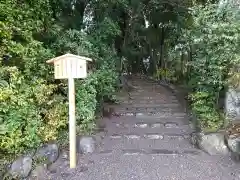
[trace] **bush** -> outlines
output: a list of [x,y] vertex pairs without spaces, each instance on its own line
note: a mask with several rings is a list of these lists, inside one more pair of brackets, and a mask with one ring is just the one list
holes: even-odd
[[110,99],[112,98],[110,97],[114,94],[117,81],[117,75],[115,71],[106,67],[103,66],[102,68],[96,71],[91,73],[87,79],[83,82],[79,82],[77,88],[76,98],[77,102],[77,112],[78,122],[80,125],[82,131],[91,133],[92,131],[95,126],[95,115],[97,108],[98,103],[100,103],[100,107],[101,106],[105,96]]
[[1,67],[0,70],[1,79],[0,94],[0,125],[1,129],[0,140],[0,149],[6,153],[19,153],[28,148],[33,148],[39,145],[40,143],[50,139],[56,139],[59,129],[66,126],[66,106],[63,102],[63,100],[59,100],[52,96],[57,86],[52,84],[47,84],[45,80],[41,79],[37,79],[33,82],[28,82],[16,67]]
[[[61,132],[67,130],[68,123],[67,110],[67,86],[61,87],[65,80],[54,80],[53,73],[53,66],[46,64],[46,60],[56,56],[68,53],[92,57],[95,61],[95,71],[91,72],[85,80],[76,80],[76,105],[78,125],[81,127],[81,131],[90,132],[94,129],[94,120],[98,105],[103,101],[104,97],[111,97],[115,89],[116,77],[115,68],[115,64],[118,59],[115,52],[112,47],[114,37],[120,32],[117,25],[110,18],[106,18],[96,26],[94,24],[89,34],[83,32],[75,29],[68,29],[62,22],[58,13],[62,13],[61,2],[59,6],[51,1],[26,1],[20,3],[15,0],[11,1],[4,1],[0,6],[0,36],[1,40],[0,51],[0,89],[0,152],[12,154],[20,153],[30,148],[34,148],[47,141],[56,140]],[[6,60],[1,57],[7,56]]]
[[[103,99],[105,97],[111,98],[115,90],[117,79],[117,75],[115,69],[115,64],[117,60],[116,52],[114,51],[104,42],[108,36],[112,36],[115,34],[113,31],[109,31],[101,35],[99,31],[103,32],[101,31],[104,29],[99,29],[96,31],[92,32],[91,36],[83,32],[75,30],[67,30],[56,35],[56,41],[50,45],[57,54],[63,54],[69,52],[69,53],[78,54],[82,56],[87,56],[93,58],[94,61],[93,64],[95,66],[94,70],[92,69],[89,73],[87,78],[83,80],[76,80],[76,113],[77,122],[80,128],[81,133],[90,133],[94,131],[95,125],[95,115],[98,109],[98,107],[102,105]],[[104,22],[105,26],[100,26],[107,29],[106,23],[113,23],[105,18]]]
[[192,101],[192,107],[200,121],[201,130],[211,130],[220,128],[223,124],[223,120],[222,116],[217,108],[220,93],[228,84],[229,73],[231,68],[239,64],[240,56],[239,52],[240,44],[240,40],[239,36],[240,32],[240,20],[237,16],[239,10],[236,11],[231,8],[225,7],[220,10],[216,4],[208,4],[204,6],[195,6],[192,10],[193,23],[189,29],[185,29],[181,41],[186,43],[178,45],[182,54],[193,54],[190,60],[187,64],[187,68],[189,71],[187,84],[191,91],[190,97]]
[[192,110],[194,111],[197,117],[200,121],[198,124],[198,125],[202,130],[209,131],[216,131],[221,128],[221,127],[224,123],[223,118],[221,115],[214,106],[215,106],[214,102],[216,102],[211,99],[212,97],[212,95],[210,93],[206,92],[201,92],[197,91],[199,92],[193,93],[190,95],[191,101]]

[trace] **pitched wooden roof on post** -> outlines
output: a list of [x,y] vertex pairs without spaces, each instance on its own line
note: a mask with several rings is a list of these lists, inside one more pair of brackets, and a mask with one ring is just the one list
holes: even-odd
[[54,73],[55,79],[67,79],[71,77],[72,78],[85,78],[87,77],[88,65],[89,63],[86,62],[92,62],[92,59],[87,57],[81,56],[76,55],[67,53],[67,54],[62,55],[51,59],[47,61],[46,62],[50,64],[54,64]]
[[92,62],[92,60],[93,59],[82,56],[80,56],[68,53],[67,54],[56,57],[51,59],[45,62],[49,63],[53,63],[59,60],[64,59],[69,57],[70,58],[75,58],[81,60],[89,61]]
[[67,53],[67,54],[56,57],[45,62],[49,63],[53,63],[54,65],[54,71],[55,79],[68,79],[68,83],[69,111],[69,150],[70,168],[75,168],[77,160],[76,159],[76,121],[75,108],[76,110],[75,103],[75,89],[74,78],[81,78],[83,79],[87,77],[87,61],[92,61],[92,59],[90,58],[85,57],[71,54]]

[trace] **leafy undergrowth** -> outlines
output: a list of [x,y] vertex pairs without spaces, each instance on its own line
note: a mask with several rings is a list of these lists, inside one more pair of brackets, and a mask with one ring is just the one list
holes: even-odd
[[[64,21],[62,15],[65,5],[61,7],[47,0],[39,1],[25,1],[20,4],[16,0],[10,1],[4,1],[0,6],[1,26],[0,35],[1,38],[0,51],[0,152],[1,166],[8,163],[17,156],[48,142],[58,142],[62,145],[66,144],[66,135],[68,131],[68,113],[67,80],[54,80],[53,71],[53,66],[46,64],[46,60],[66,53],[70,53],[83,56],[87,56],[93,59],[92,67],[89,71],[89,76],[83,80],[75,80],[76,86],[76,106],[78,133],[91,133],[95,127],[95,118],[96,112],[100,109],[103,100],[112,98],[117,86],[117,82],[116,63],[119,59],[114,48],[111,46],[112,40],[119,32],[118,25],[109,18],[100,19],[84,33],[79,24],[77,28],[68,27],[69,23]],[[77,19],[72,25],[78,22]]]
[[[239,17],[240,11],[238,9],[224,5],[220,8],[218,4],[208,4],[204,5],[197,5],[191,8],[191,26],[181,30],[182,34],[180,40],[181,43],[177,44],[173,49],[169,51],[170,64],[173,64],[169,69],[174,72],[170,74],[170,79],[174,82],[181,82],[186,85],[188,92],[188,99],[191,105],[190,106],[194,114],[196,115],[198,128],[206,132],[213,132],[225,127],[227,122],[223,112],[219,108],[219,101],[223,93],[226,93],[226,87],[233,87],[239,84],[239,78],[236,78],[238,73],[237,66],[239,64],[240,56],[239,52],[240,44],[240,21]],[[159,71],[160,74],[165,71]],[[173,74],[175,78],[171,78]]]

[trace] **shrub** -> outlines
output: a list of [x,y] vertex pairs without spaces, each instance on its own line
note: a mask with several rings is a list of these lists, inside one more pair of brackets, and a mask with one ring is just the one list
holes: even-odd
[[1,40],[0,57],[9,55],[9,59],[0,59],[0,151],[5,153],[14,154],[20,153],[29,148],[33,148],[47,141],[56,140],[61,131],[66,129],[68,124],[67,109],[68,109],[66,101],[67,97],[66,88],[61,86],[66,80],[54,80],[53,75],[53,66],[47,65],[45,61],[53,57],[67,53],[67,52],[79,55],[92,57],[96,62],[95,64],[97,70],[91,73],[87,79],[83,80],[76,80],[77,119],[82,131],[92,131],[94,127],[95,114],[97,107],[102,101],[105,96],[110,97],[114,91],[116,78],[115,67],[116,53],[112,49],[113,40],[116,34],[120,32],[117,25],[109,18],[105,18],[102,23],[98,24],[97,29],[91,29],[94,31],[89,31],[90,35],[75,29],[67,29],[61,20],[61,15],[57,14],[63,12],[60,6],[51,1],[26,1],[20,3],[16,0],[4,1],[0,6],[0,14],[1,18],[0,27],[0,36]]
[[[98,31],[93,32],[96,34],[87,35],[87,34],[83,32],[75,30],[68,30],[63,33],[58,34],[56,40],[51,46],[57,54],[63,54],[68,52],[85,56],[93,57],[95,69],[89,73],[87,78],[83,80],[76,80],[76,113],[77,122],[80,128],[81,133],[90,133],[94,130],[95,126],[95,115],[98,108],[102,103],[104,97],[112,98],[111,97],[115,91],[117,76],[115,69],[115,64],[117,60],[116,52],[111,49],[107,44],[102,42],[108,37],[109,32],[109,36],[113,36],[115,33],[111,32],[113,31],[108,32],[101,36]],[[110,20],[110,22],[105,19],[104,22],[107,23],[112,23]]]
[[97,103],[99,103],[103,102],[103,98],[106,97],[111,98],[111,97],[115,91],[116,84],[117,80],[117,74],[112,70],[103,68],[91,73],[87,79],[83,82],[78,82],[76,97],[77,103],[77,112],[78,122],[80,125],[82,131],[87,132],[92,132],[93,128],[95,127],[95,115],[97,108]]
[[189,29],[185,29],[181,41],[186,43],[178,45],[178,47],[184,47],[179,51],[186,54],[190,51],[192,55],[190,61],[186,64],[188,65],[189,75],[187,83],[191,90],[190,96],[192,101],[192,107],[199,119],[202,130],[217,129],[223,125],[223,119],[217,108],[220,93],[228,83],[229,72],[232,67],[239,64],[240,56],[239,57],[240,40],[239,36],[240,30],[240,22],[237,16],[239,12],[227,7],[221,9],[220,10],[216,4],[208,4],[204,6],[195,6],[192,10],[193,23]]
[[45,80],[39,79],[30,82],[26,80],[19,70],[15,67],[1,67],[0,71],[2,85],[0,87],[0,126],[3,130],[0,135],[0,149],[6,153],[19,153],[28,148],[33,148],[39,145],[40,143],[50,139],[56,139],[59,129],[66,126],[66,107],[62,100],[58,100],[52,96],[57,86],[51,84],[47,84]]

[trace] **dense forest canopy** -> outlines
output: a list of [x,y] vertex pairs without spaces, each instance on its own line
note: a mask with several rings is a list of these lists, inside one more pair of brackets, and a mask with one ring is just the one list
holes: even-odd
[[218,107],[219,103],[219,98],[227,85],[229,77],[236,73],[229,74],[234,66],[239,63],[240,28],[239,9],[233,1],[175,0],[28,0],[2,0],[0,6],[0,58],[0,153],[18,154],[29,148],[33,148],[44,142],[58,139],[59,135],[67,129],[67,91],[66,82],[54,80],[52,67],[45,63],[48,59],[68,52],[79,55],[91,57],[94,61],[93,68],[86,80],[76,80],[77,90],[76,96],[79,133],[92,131],[95,126],[95,116],[106,99],[114,99],[114,93],[118,86],[118,75],[123,72],[144,73],[150,76],[173,83],[183,83],[188,87],[193,110],[198,114],[199,126],[204,129],[217,129],[223,126],[223,119]]

